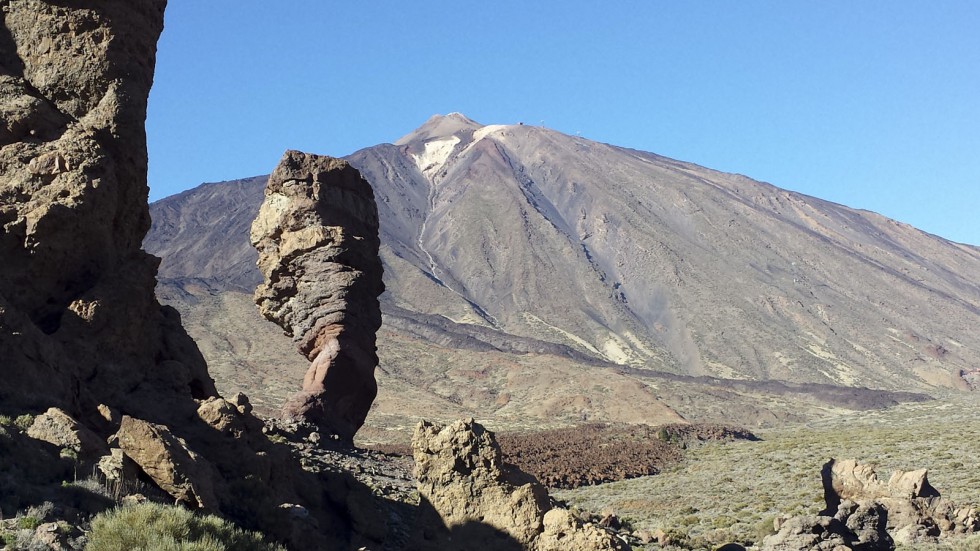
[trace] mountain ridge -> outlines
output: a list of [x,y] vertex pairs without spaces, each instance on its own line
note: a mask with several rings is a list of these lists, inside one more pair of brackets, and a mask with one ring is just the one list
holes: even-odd
[[[980,343],[967,329],[980,317],[980,286],[968,274],[980,273],[980,249],[934,236],[883,216],[777,188],[773,185],[648,153],[595,142],[530,125],[481,125],[461,116],[434,117],[395,143],[365,148],[346,157],[374,187],[379,212],[386,287],[381,304],[394,332],[435,346],[473,346],[506,354],[547,352],[577,365],[621,365],[644,372],[738,380],[773,380],[899,391],[935,392],[975,385]],[[215,221],[193,220],[195,214],[178,212],[171,197],[154,203],[148,250],[164,257],[160,272],[162,287],[193,275],[218,282],[212,292],[249,292],[254,280],[244,268],[254,259],[235,237],[257,207],[220,202],[261,196],[262,176],[223,184],[230,192],[214,186],[178,200],[220,212]]]

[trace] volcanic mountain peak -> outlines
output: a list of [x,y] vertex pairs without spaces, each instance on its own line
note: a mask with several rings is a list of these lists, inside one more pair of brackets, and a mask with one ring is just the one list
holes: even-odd
[[416,143],[423,143],[436,140],[444,140],[454,136],[459,136],[463,134],[469,134],[485,126],[472,120],[460,113],[456,112],[446,115],[435,114],[431,117],[421,126],[393,143],[400,146]]
[[[642,371],[742,379],[775,380],[896,389],[969,386],[980,344],[966,328],[976,325],[980,288],[970,275],[980,270],[980,254],[880,216],[779,189],[764,183],[647,153],[599,143],[534,126],[479,124],[459,114],[435,116],[399,141],[362,150],[348,157],[376,190],[387,292],[381,299],[390,323],[441,342],[481,341],[496,349],[562,350],[591,362],[619,364]],[[154,216],[160,239],[147,250],[192,252],[200,248],[171,243],[177,236],[162,230],[185,223],[166,216],[174,210],[161,202]],[[160,274],[181,279],[199,273],[221,254],[207,253],[192,262],[183,254],[165,259]],[[200,235],[231,235],[230,228],[202,227]],[[254,260],[242,257],[233,266],[249,266]]]

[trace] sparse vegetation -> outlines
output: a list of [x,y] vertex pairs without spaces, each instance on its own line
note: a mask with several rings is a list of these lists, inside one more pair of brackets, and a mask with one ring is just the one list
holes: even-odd
[[86,551],[128,551],[134,549],[149,551],[284,551],[283,547],[265,542],[259,534],[241,530],[229,522],[211,515],[197,515],[186,509],[152,503],[145,503],[116,509],[99,515],[93,520]]
[[[710,442],[689,449],[683,462],[658,475],[575,489],[553,492],[557,497],[586,510],[610,510],[621,516],[630,516],[637,529],[671,531],[675,548],[690,549],[732,541],[747,543],[758,542],[772,531],[772,520],[779,515],[815,514],[824,507],[819,468],[829,458],[855,458],[877,466],[879,476],[887,477],[895,469],[929,468],[930,482],[946,497],[963,505],[980,505],[980,477],[969,467],[980,453],[980,421],[975,414],[980,397],[958,393],[939,401],[902,405],[888,410],[857,413],[795,426],[758,432],[763,441]],[[904,547],[923,550],[978,549],[979,537],[951,541],[943,546]]]
[[30,427],[33,423],[35,416],[28,414],[22,414],[17,417],[14,421],[15,426],[22,431],[26,432]]
[[18,519],[17,525],[19,529],[26,530],[35,530],[41,523],[40,519],[34,516],[23,516]]

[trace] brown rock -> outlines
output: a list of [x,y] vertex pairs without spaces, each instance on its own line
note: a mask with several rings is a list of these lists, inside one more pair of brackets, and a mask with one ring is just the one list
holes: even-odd
[[197,411],[198,417],[200,418],[211,427],[222,433],[236,436],[240,436],[245,429],[243,418],[243,414],[239,411],[237,405],[222,398],[218,397],[212,397],[202,402]]
[[531,477],[515,469],[506,471],[502,465],[500,451],[493,434],[471,419],[442,427],[424,421],[417,426],[413,438],[413,453],[416,464],[415,476],[422,505],[422,533],[418,545],[425,549],[513,549],[515,545],[532,550],[584,550],[623,549],[627,546],[596,525],[582,523],[566,510],[552,507],[546,490]]
[[157,38],[162,28],[165,0],[109,0],[88,5],[37,0],[3,1],[0,33],[0,233],[0,369],[0,398],[4,403],[34,407],[57,405],[76,416],[102,402],[159,418],[180,407],[192,407],[191,394],[201,397],[216,394],[201,355],[185,335],[172,311],[161,307],[153,295],[158,260],[140,249],[149,224],[146,178],[147,162],[144,127],[147,96],[152,82]]
[[109,450],[110,453],[101,457],[97,464],[97,468],[105,477],[107,481],[115,485],[115,488],[121,490],[125,484],[136,480],[138,475],[138,468],[134,462],[126,456],[122,449],[118,448],[113,448]]
[[259,252],[258,265],[265,279],[256,291],[255,300],[263,316],[281,326],[296,341],[298,348],[312,363],[304,379],[303,390],[287,403],[284,412],[289,417],[306,419],[349,441],[362,424],[378,391],[373,373],[378,362],[374,336],[382,321],[377,297],[384,291],[379,250],[377,210],[372,189],[346,161],[288,150],[268,180],[263,204],[251,230],[251,240]]
[[36,417],[27,432],[30,437],[50,443],[60,447],[72,449],[82,457],[94,458],[106,453],[107,447],[101,438],[60,409],[52,407],[42,414]]
[[828,508],[842,501],[849,500],[864,506],[879,504],[887,511],[887,530],[897,542],[904,543],[934,540],[942,535],[970,533],[980,530],[980,522],[977,511],[970,507],[959,507],[940,496],[939,492],[929,484],[926,469],[910,471],[895,471],[886,483],[880,482],[872,468],[858,463],[854,460],[837,461],[832,459],[823,468],[823,482]]
[[896,471],[886,484],[880,481],[872,467],[850,460],[837,461],[832,459],[823,466],[822,475],[827,507],[820,516],[812,516],[789,518],[777,526],[779,532],[764,539],[762,549],[784,550],[837,549],[888,550],[894,549],[895,543],[935,542],[938,537],[953,534],[971,533],[980,529],[977,512],[971,508],[959,508],[940,497],[939,493],[928,483],[926,470]]
[[567,509],[555,508],[548,511],[543,518],[544,530],[537,539],[534,549],[538,551],[557,551],[619,549],[628,548],[626,544],[615,536],[593,524],[584,523],[573,515]]
[[[158,260],[141,249],[150,222],[147,203],[145,118],[148,92],[152,83],[157,39],[162,29],[165,0],[102,0],[98,1],[0,0],[0,205],[0,403],[13,411],[59,408],[104,436],[117,431],[118,447],[172,497],[194,507],[221,508],[222,515],[250,524],[296,548],[347,548],[352,534],[341,509],[324,504],[345,486],[337,482],[321,493],[295,459],[263,437],[245,399],[236,399],[231,413],[225,403],[206,400],[218,396],[199,350],[181,326],[177,311],[160,305],[154,295]],[[324,529],[289,542],[292,534],[277,523],[273,507],[283,501],[303,503]],[[115,453],[102,463],[108,472],[126,471],[126,461]],[[82,430],[70,428],[83,447]],[[200,401],[208,403],[199,417]],[[245,425],[241,433],[235,417]]]
[[217,504],[212,487],[212,468],[205,460],[189,449],[183,440],[173,435],[167,427],[150,423],[124,415],[117,435],[120,448],[130,458],[163,490],[180,502],[192,507],[215,509]]

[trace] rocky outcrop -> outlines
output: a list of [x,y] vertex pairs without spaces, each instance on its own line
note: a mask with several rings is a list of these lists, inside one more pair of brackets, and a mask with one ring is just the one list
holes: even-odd
[[895,471],[886,482],[880,481],[872,467],[860,464],[854,460],[830,460],[824,467],[822,472],[825,497],[829,508],[836,503],[851,501],[861,505],[872,503],[880,504],[887,512],[887,529],[897,543],[912,543],[922,541],[933,541],[937,538],[957,534],[973,533],[980,530],[980,515],[971,507],[959,507],[944,498],[929,483],[926,469],[910,471]]
[[128,457],[162,489],[169,494],[178,502],[193,508],[203,508],[216,509],[218,504],[213,488],[213,467],[204,459],[189,448],[184,440],[176,436],[165,426],[148,423],[128,416],[124,416],[119,430],[116,435],[120,449]]
[[854,550],[873,551],[894,549],[894,543],[885,529],[885,520],[887,513],[881,505],[875,503],[869,506],[859,506],[849,501],[841,504],[839,509],[833,516],[821,515],[811,515],[794,517],[784,521],[777,533],[766,538],[762,546],[762,550],[783,551],[843,551]]
[[980,531],[980,517],[972,507],[959,508],[943,498],[929,483],[925,469],[913,471],[895,471],[887,482],[879,481],[873,468],[853,460],[831,460],[821,470],[827,508],[820,515],[796,517],[783,522],[777,533],[765,539],[762,548],[776,550],[889,550],[895,548],[896,543],[907,544],[922,542],[934,542],[941,537]]
[[[153,293],[158,259],[140,250],[150,223],[147,204],[145,119],[148,94],[152,83],[157,39],[162,29],[166,0],[106,0],[86,2],[43,0],[0,0],[0,321],[0,401],[6,413],[45,413],[32,428],[37,439],[15,436],[29,448],[4,457],[4,472],[60,474],[30,477],[30,493],[4,487],[3,516],[50,490],[42,485],[66,479],[60,472],[69,465],[58,448],[69,448],[85,456],[92,430],[101,442],[114,433],[118,445],[99,461],[100,469],[116,482],[128,480],[136,466],[174,499],[189,506],[206,508],[258,529],[296,549],[348,548],[353,537],[350,520],[335,502],[342,502],[352,486],[345,481],[322,480],[305,472],[287,450],[267,440],[246,399],[220,400],[198,348],[184,331],[176,310],[159,305]],[[282,503],[297,503],[309,511],[309,522],[296,524],[279,512]]]
[[39,407],[58,405],[71,412],[94,410],[98,402],[111,403],[159,420],[193,406],[192,398],[216,394],[202,357],[181,327],[175,311],[159,306],[153,294],[157,259],[141,251],[141,242],[149,226],[146,177],[147,157],[143,125],[155,59],[156,41],[163,24],[164,0],[109,0],[81,8],[79,4],[36,0],[0,1],[0,175],[0,259],[0,376],[4,381],[0,394],[3,403]]
[[524,549],[541,551],[561,549],[567,551],[585,550],[624,549],[629,548],[614,536],[594,524],[582,522],[565,509],[553,507],[545,488],[530,476],[514,468],[504,468],[494,434],[471,419],[457,422],[445,427],[423,422],[416,427],[413,439],[413,452],[416,465],[415,473],[421,501],[420,522],[422,527],[416,543],[420,549],[470,549],[478,537],[481,549],[494,550]]
[[265,279],[254,295],[261,314],[282,327],[294,339],[300,352],[311,361],[301,392],[287,402],[285,416],[308,420],[349,441],[363,423],[378,390],[373,373],[378,361],[374,336],[382,321],[378,297],[384,290],[379,254],[378,217],[372,188],[346,161],[288,150],[268,180],[263,204],[251,230],[251,241],[259,252],[258,266]]
[[96,458],[108,452],[108,448],[103,440],[91,430],[79,423],[65,412],[57,408],[49,408],[46,412],[36,417],[27,431],[28,436],[53,444],[61,448],[73,450],[80,458]]

